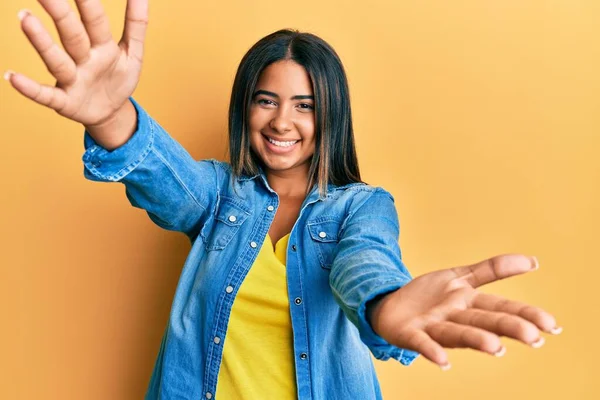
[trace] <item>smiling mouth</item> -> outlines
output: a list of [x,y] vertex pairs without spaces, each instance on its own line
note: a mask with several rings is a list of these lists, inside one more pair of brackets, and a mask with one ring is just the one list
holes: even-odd
[[285,141],[278,141],[271,138],[267,136],[263,135],[267,141],[275,146],[282,148],[285,148],[290,147],[299,142],[301,140]]

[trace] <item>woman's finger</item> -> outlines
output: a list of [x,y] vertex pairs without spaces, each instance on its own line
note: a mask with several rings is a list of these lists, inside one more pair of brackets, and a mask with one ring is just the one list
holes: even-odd
[[73,60],[57,45],[53,41],[50,35],[37,17],[33,15],[27,10],[22,10],[19,16],[22,22],[21,25],[23,31],[46,65],[50,73],[61,83],[67,85],[75,80],[76,76],[76,66]]
[[465,280],[474,288],[499,280],[538,269],[539,265],[536,257],[530,257],[523,255],[511,254],[497,256],[473,265],[453,268],[451,270],[460,278]]
[[391,341],[391,343],[400,347],[412,350],[417,352],[440,367],[445,370],[450,368],[446,351],[434,340],[426,333],[422,330],[418,329],[404,329],[398,333],[395,339]]
[[90,51],[90,40],[86,31],[81,21],[75,12],[69,5],[66,0],[38,0],[43,7],[53,19],[62,43],[67,53],[69,54],[76,64],[81,64],[87,61]]
[[148,0],[128,0],[127,5],[123,35],[120,43],[128,48],[128,54],[141,63],[143,56],[144,43],[148,22]]
[[555,318],[550,314],[540,308],[536,307],[520,302],[511,300],[495,295],[483,293],[477,293],[471,302],[471,306],[478,309],[501,312],[516,315],[534,324],[540,330],[553,334],[561,334],[562,328],[557,326]]
[[536,348],[540,340],[540,332],[534,324],[518,316],[500,312],[487,311],[476,309],[468,309],[466,310],[459,310],[452,313],[448,317],[449,321],[462,325],[476,327],[493,333],[497,335],[509,337],[521,341]]
[[505,349],[497,335],[482,329],[470,326],[467,326],[448,321],[431,322],[425,329],[426,333],[441,346],[449,348],[470,348],[498,356],[504,355]]
[[85,28],[88,34],[90,42],[92,46],[99,46],[112,41],[112,36],[108,19],[99,0],[76,0],[76,4]]
[[58,112],[59,112],[65,108],[67,104],[67,97],[65,92],[58,88],[46,85],[42,85],[35,81],[21,74],[18,74],[12,71],[7,71],[4,76],[5,79],[10,82],[13,87],[24,96],[40,104],[53,109]]

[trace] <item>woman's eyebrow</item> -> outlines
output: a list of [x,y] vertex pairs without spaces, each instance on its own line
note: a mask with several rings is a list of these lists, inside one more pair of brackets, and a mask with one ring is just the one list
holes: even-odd
[[[254,93],[253,98],[254,98],[259,95],[263,94],[271,97],[279,99],[281,97],[277,94],[266,90],[258,90]],[[314,100],[314,96],[312,95],[296,95],[291,98],[291,100],[296,100],[309,99]]]

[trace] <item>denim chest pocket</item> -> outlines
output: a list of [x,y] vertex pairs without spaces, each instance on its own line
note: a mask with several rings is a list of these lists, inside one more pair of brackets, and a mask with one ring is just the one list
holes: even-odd
[[222,250],[227,246],[243,224],[251,214],[242,205],[227,197],[222,197],[216,214],[212,230],[207,240],[206,245],[206,250]]
[[319,259],[322,268],[330,270],[333,262],[333,254],[339,241],[339,234],[341,222],[336,220],[329,220],[317,219],[306,223],[312,240],[313,247]]

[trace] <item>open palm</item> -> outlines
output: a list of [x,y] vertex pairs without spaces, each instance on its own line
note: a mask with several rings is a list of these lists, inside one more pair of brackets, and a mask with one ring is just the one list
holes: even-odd
[[111,118],[124,104],[137,86],[141,72],[144,42],[148,17],[148,0],[128,0],[123,36],[118,44],[113,40],[109,27],[109,23],[99,0],[76,0],[81,20],[65,0],[38,0],[54,21],[64,49],[55,44],[50,35],[37,17],[24,9],[19,13],[22,29],[50,72],[56,79],[55,86],[43,85],[21,74],[9,72],[6,77],[15,89],[28,98],[38,103],[53,109],[59,114],[88,126],[98,125]]
[[555,334],[561,333],[553,317],[542,309],[498,296],[480,292],[476,288],[491,282],[538,269],[537,259],[519,255],[504,255],[491,258],[475,265],[436,271],[417,277],[400,289],[384,297],[373,309],[371,323],[375,332],[392,344],[419,352],[426,358],[444,368],[449,368],[447,355],[443,348],[465,347],[501,356],[506,351],[498,336],[512,337],[536,348],[545,342],[539,330]]

